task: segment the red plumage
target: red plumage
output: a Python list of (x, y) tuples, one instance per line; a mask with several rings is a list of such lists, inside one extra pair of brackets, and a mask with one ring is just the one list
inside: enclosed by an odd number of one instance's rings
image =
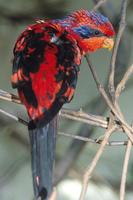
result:
[[(50, 110), (57, 101), (60, 105), (60, 107), (66, 102), (70, 101), (73, 95), (76, 84), (77, 75), (78, 71), (76, 66), (80, 64), (81, 57), (81, 53), (78, 46), (77, 47), (76, 41), (67, 34), (56, 29), (51, 24), (46, 22), (42, 22), (28, 27), (22, 34), (17, 41), (14, 51), (15, 56), (14, 59), (14, 63), (12, 79), (12, 83), (13, 87), (17, 87), (21, 101), (25, 104), (29, 115), (32, 120), (37, 120), (40, 118), (47, 118), (47, 112), (51, 112)], [(57, 39), (59, 38), (59, 40), (57, 44), (51, 41), (55, 33), (57, 33)], [(65, 51), (64, 46), (69, 47), (69, 51), (67, 56)], [(62, 41), (60, 41), (59, 34), (61, 38), (62, 36)], [(58, 110), (54, 112), (57, 114)], [(54, 117), (52, 112), (52, 118)], [(71, 57), (71, 60), (68, 58)], [(29, 93), (26, 91), (29, 90)]]
[[(11, 79), (13, 87), (18, 89), (19, 96), (23, 104), (25, 105), (31, 121), (30, 121), (29, 125), (32, 153), (32, 164), (34, 191), (37, 199), (40, 195), (43, 199), (47, 199), (51, 192), (52, 188), (51, 180), (53, 163), (54, 158), (53, 154), (54, 148), (54, 134), (50, 133), (55, 131), (50, 127), (54, 125), (52, 121), (63, 105), (65, 103), (70, 102), (74, 94), (74, 90), (75, 90), (82, 56), (86, 53), (95, 51), (100, 48), (107, 48), (111, 49), (113, 46), (113, 41), (110, 37), (114, 36), (114, 31), (112, 26), (108, 19), (101, 14), (84, 10), (80, 10), (73, 13), (63, 19), (39, 21), (35, 24), (28, 26), (26, 30), (21, 34), (16, 43), (14, 49), (13, 71)], [(49, 121), (51, 125), (48, 125)]]

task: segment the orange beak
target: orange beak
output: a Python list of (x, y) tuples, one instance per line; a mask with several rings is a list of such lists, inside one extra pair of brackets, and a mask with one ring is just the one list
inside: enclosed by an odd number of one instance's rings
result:
[(109, 50), (113, 50), (112, 49), (114, 45), (114, 41), (113, 38), (106, 38), (103, 43), (103, 46), (101, 47), (106, 48)]

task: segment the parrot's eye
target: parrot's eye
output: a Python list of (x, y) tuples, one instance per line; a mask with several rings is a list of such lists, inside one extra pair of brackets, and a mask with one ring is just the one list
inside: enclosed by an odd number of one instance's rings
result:
[(103, 33), (100, 31), (96, 29), (91, 28), (87, 26), (81, 26), (73, 28), (74, 32), (75, 32), (81, 36), (82, 38), (86, 39), (92, 37), (99, 37), (103, 36)]
[(96, 30), (95, 31), (95, 35), (99, 35), (100, 33), (100, 31)]

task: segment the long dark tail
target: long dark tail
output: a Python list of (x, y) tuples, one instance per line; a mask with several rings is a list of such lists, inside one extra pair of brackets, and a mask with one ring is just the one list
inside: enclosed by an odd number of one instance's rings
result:
[(33, 182), (35, 198), (37, 199), (41, 196), (41, 200), (47, 200), (52, 191), (52, 181), (53, 167), (55, 155), (55, 140), (57, 128), (56, 118), (50, 122), (50, 123), (45, 126), (40, 128), (30, 129), (29, 130), (30, 140), (31, 144), (31, 148), (32, 170)]

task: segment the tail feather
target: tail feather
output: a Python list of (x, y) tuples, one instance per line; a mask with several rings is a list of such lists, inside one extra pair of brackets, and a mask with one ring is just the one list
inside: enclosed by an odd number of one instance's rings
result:
[(41, 200), (47, 200), (52, 191), (52, 181), (53, 167), (55, 155), (55, 139), (57, 127), (56, 126), (56, 117), (55, 119), (50, 122), (50, 123), (43, 127), (33, 129), (29, 129), (30, 140), (31, 144), (31, 148), (32, 170), (33, 181), (34, 193), (37, 200), (39, 196), (40, 198), (41, 196)]

